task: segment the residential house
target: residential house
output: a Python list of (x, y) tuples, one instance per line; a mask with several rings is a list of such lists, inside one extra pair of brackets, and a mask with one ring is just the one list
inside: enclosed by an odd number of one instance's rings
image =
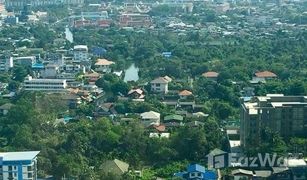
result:
[(7, 180), (11, 179), (13, 180), (17, 179), (19, 180), (23, 179), (32, 180), (36, 180), (37, 178), (37, 156), (39, 153), (39, 151), (26, 151), (22, 152), (2, 152), (1, 151), (0, 156), (1, 162), (0, 160), (0, 165), (2, 168), (0, 170), (0, 179)]
[(81, 105), (81, 99), (77, 94), (71, 93), (67, 93), (69, 94), (66, 94), (62, 96), (62, 100), (68, 105), (68, 107), (73, 109), (77, 107), (80, 103)]
[(112, 61), (110, 61), (106, 59), (98, 59), (96, 63), (95, 64), (95, 71), (105, 73), (110, 73), (112, 69), (111, 70), (111, 65), (116, 64)]
[(150, 112), (145, 112), (141, 114), (140, 113), (141, 119), (142, 124), (146, 127), (153, 125), (158, 125), (156, 126), (160, 125), (160, 113), (159, 113), (152, 111), (148, 111)]
[(178, 94), (181, 100), (182, 99), (187, 99), (187, 98), (192, 96), (194, 94), (190, 91), (186, 90), (183, 90), (178, 93)]
[(187, 167), (187, 171), (175, 173), (174, 176), (177, 177), (187, 180), (214, 180), (218, 179), (218, 177), (217, 172), (216, 172), (213, 170), (209, 170), (202, 166), (198, 164), (192, 164)]
[(181, 126), (183, 125), (182, 121), (183, 123), (183, 116), (174, 114), (170, 114), (172, 115), (168, 115), (164, 117), (164, 121), (163, 121), (165, 126), (168, 127), (176, 127)]
[(10, 103), (7, 103), (0, 106), (0, 114), (5, 115), (9, 112), (9, 111), (14, 105)]
[(167, 94), (169, 90), (168, 89), (168, 83), (172, 81), (172, 79), (167, 76), (163, 77), (161, 77), (157, 78), (150, 82), (151, 84), (151, 90), (154, 92), (162, 93)]
[(128, 93), (128, 97), (135, 101), (144, 101), (144, 99), (145, 95), (143, 90), (139, 88), (135, 89), (131, 89)]
[(109, 160), (104, 162), (100, 167), (101, 170), (106, 174), (111, 173), (111, 174), (120, 176), (127, 172), (128, 172), (129, 166), (129, 164), (125, 162), (121, 161), (117, 159), (113, 159), (115, 160)]
[(259, 72), (255, 73), (255, 74), (251, 82), (252, 83), (257, 83), (261, 82), (264, 83), (267, 81), (265, 80), (273, 79), (277, 78), (277, 75), (275, 73), (268, 71), (261, 71), (263, 72)]
[(96, 72), (91, 72), (93, 73), (87, 73), (82, 77), (86, 78), (84, 79), (90, 83), (94, 83), (102, 76), (100, 74)]
[(219, 75), (219, 73), (212, 71), (208, 71), (210, 72), (206, 72), (202, 74), (202, 76), (210, 80), (216, 81)]

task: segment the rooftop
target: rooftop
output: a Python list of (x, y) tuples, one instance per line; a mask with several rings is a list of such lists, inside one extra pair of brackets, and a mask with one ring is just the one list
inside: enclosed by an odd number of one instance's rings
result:
[(26, 151), (22, 152), (6, 152), (0, 153), (0, 157), (4, 158), (3, 159), (3, 161), (20, 161), (31, 160), (35, 158), (39, 153), (41, 151)]
[(219, 74), (219, 73), (211, 71), (204, 73), (201, 75), (207, 78), (217, 78)]
[(272, 72), (268, 71), (261, 71), (263, 72), (259, 72), (255, 73), (256, 78), (257, 77), (266, 78), (274, 78), (278, 76)]
[(98, 59), (96, 63), (95, 64), (95, 65), (100, 66), (106, 66), (114, 64), (116, 64), (112, 61), (110, 61), (106, 59)]
[(188, 96), (192, 95), (192, 92), (187, 90), (182, 90), (184, 91), (180, 91), (179, 94), (181, 96)]
[(159, 113), (152, 111), (148, 111), (150, 112), (145, 112), (139, 115), (143, 118), (141, 119), (153, 119), (160, 118), (160, 113)]

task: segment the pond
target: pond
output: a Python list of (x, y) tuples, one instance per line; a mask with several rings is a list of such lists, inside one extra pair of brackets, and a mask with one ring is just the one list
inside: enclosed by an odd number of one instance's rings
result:
[(69, 28), (67, 26), (65, 29), (65, 38), (71, 43), (73, 43), (73, 35)]
[(139, 78), (138, 71), (139, 73), (139, 68), (136, 67), (134, 63), (129, 67), (129, 68), (125, 70), (125, 74), (124, 79), (125, 82), (132, 81), (137, 81)]

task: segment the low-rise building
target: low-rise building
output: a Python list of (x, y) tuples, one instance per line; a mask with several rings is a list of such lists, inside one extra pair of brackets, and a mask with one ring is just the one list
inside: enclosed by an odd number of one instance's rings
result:
[(119, 23), (121, 27), (148, 27), (152, 24), (150, 16), (146, 14), (134, 13), (130, 13), (132, 14), (121, 14), (119, 18)]
[(150, 82), (151, 84), (151, 90), (154, 92), (162, 93), (167, 94), (169, 90), (168, 89), (168, 83), (172, 81), (171, 80), (169, 77), (165, 76), (166, 77), (161, 77), (157, 78)]
[(110, 73), (112, 69), (111, 70), (111, 65), (116, 64), (112, 61), (110, 61), (106, 59), (98, 59), (96, 63), (95, 64), (95, 71), (105, 73)]
[(141, 119), (142, 124), (146, 127), (153, 125), (155, 125), (159, 126), (160, 124), (160, 113), (159, 113), (152, 111), (148, 111), (150, 112), (145, 112), (141, 114), (140, 113)]
[(13, 63), (17, 65), (26, 66), (32, 67), (32, 66), (36, 61), (36, 57), (34, 56), (28, 56), (26, 57), (20, 57), (14, 58)]
[(9, 111), (14, 105), (10, 103), (7, 103), (0, 106), (0, 114), (5, 115), (9, 112)]
[(29, 91), (37, 91), (54, 92), (65, 92), (67, 87), (67, 84), (65, 79), (34, 79), (30, 76), (28, 76), (25, 80), (23, 86), (24, 90)]
[(219, 73), (212, 71), (208, 71), (210, 72), (206, 72), (202, 74), (202, 76), (210, 80), (216, 81), (219, 75)]
[(23, 152), (4, 152), (0, 153), (0, 167), (1, 165), (0, 172), (0, 179), (7, 180), (23, 180), (21, 179), (30, 180), (36, 180), (37, 178), (37, 156), (39, 153), (39, 151), (27, 151)]
[(8, 72), (11, 67), (12, 69), (13, 65), (13, 57), (1, 57), (0, 60), (0, 71), (4, 72)]
[(259, 72), (255, 73), (253, 78), (251, 82), (253, 83), (257, 83), (261, 82), (263, 83), (267, 80), (273, 79), (277, 78), (277, 75), (275, 73), (268, 71), (261, 71), (263, 72)]

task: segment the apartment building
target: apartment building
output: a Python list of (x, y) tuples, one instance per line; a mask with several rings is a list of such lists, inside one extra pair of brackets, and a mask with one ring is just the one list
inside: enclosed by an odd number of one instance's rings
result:
[(73, 50), (74, 58), (74, 62), (78, 63), (82, 62), (89, 61), (89, 57), (88, 48), (86, 45), (77, 45), (73, 47), (75, 48)]
[(36, 61), (36, 57), (34, 56), (26, 56), (24, 57), (18, 57), (14, 58), (13, 63), (17, 65), (32, 67), (33, 63), (34, 65)]
[(24, 152), (6, 152), (0, 153), (0, 179), (7, 180), (37, 180), (37, 156), (39, 153), (39, 151), (26, 151)]
[(282, 137), (289, 138), (295, 136), (307, 136), (307, 96), (285, 96), (281, 94), (269, 94), (266, 96), (261, 96), (255, 97), (249, 102), (242, 103), (241, 114), (240, 138), (241, 144), (244, 147), (251, 145), (257, 146), (261, 141), (260, 135), (265, 128), (268, 128), (275, 132), (279, 133)]
[(11, 68), (13, 67), (13, 57), (0, 57), (0, 71), (5, 72), (6, 72)]
[(24, 90), (29, 91), (38, 91), (55, 92), (65, 92), (67, 87), (67, 84), (66, 79), (34, 79), (30, 76), (28, 76), (25, 80), (23, 86)]

